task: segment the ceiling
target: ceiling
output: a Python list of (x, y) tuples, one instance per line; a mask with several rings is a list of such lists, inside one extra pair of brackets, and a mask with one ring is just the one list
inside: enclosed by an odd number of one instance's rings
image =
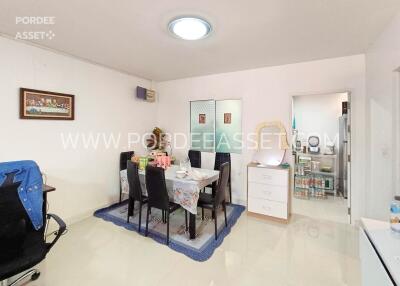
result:
[[(66, 0), (62, 1), (46, 0), (0, 0), (0, 33), (12, 37), (18, 32), (27, 31), (53, 31), (55, 35), (54, 39), (36, 40), (37, 44), (134, 75), (158, 81), (277, 65), (363, 53), (400, 8), (400, 0), (222, 0)], [(172, 37), (167, 31), (167, 21), (179, 15), (197, 15), (206, 18), (213, 26), (213, 34), (208, 38), (198, 41), (185, 41)], [(55, 25), (26, 25), (16, 24), (16, 16), (55, 16)]]

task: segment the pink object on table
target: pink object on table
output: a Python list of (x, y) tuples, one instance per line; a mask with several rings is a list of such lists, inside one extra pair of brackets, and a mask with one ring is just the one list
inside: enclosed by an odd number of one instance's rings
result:
[(168, 163), (167, 156), (163, 156), (162, 159), (163, 168), (166, 169), (168, 166), (167, 161)]
[(162, 165), (162, 160), (161, 156), (157, 156), (156, 161), (157, 159), (157, 167), (161, 167)]
[(169, 156), (167, 156), (167, 167), (170, 167), (171, 165), (171, 157)]
[(157, 155), (156, 160), (157, 167), (160, 167), (165, 169), (171, 166), (171, 158), (170, 156), (162, 155)]

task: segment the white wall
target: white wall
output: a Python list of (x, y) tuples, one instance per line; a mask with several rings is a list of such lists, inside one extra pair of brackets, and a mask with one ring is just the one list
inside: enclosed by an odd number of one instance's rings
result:
[(368, 117), (367, 126), (368, 131), (367, 136), (368, 155), (366, 167), (368, 165), (367, 176), (368, 180), (366, 194), (366, 215), (373, 218), (387, 220), (389, 216), (389, 206), (395, 193), (400, 194), (400, 173), (399, 164), (400, 160), (399, 135), (400, 131), (399, 118), (399, 72), (395, 70), (400, 68), (400, 14), (398, 14), (371, 47), (366, 54), (367, 106), (367, 113)]
[(308, 145), (308, 137), (313, 135), (320, 137), (320, 146), (323, 152), (327, 144), (334, 143), (337, 149), (339, 146), (339, 118), (342, 114), (342, 102), (347, 101), (348, 99), (347, 93), (335, 93), (333, 94), (325, 94), (318, 96), (295, 96), (293, 99), (293, 112), (295, 116), (296, 124), (296, 128), (298, 131), (298, 140), (301, 140), (303, 145)]
[[(353, 107), (352, 113), (353, 121), (353, 169), (352, 186), (353, 192), (352, 199), (354, 203), (353, 208), (353, 218), (359, 218), (363, 204), (361, 194), (364, 190), (364, 166), (363, 159), (365, 155), (364, 143), (365, 103), (365, 60), (363, 55), (355, 56), (266, 68), (169, 81), (158, 83), (157, 90), (159, 95), (158, 114), (158, 125), (170, 132), (182, 132), (186, 134), (190, 133), (189, 101), (205, 99), (229, 99), (242, 98), (242, 105), (243, 114), (242, 129), (244, 133), (254, 132), (257, 124), (264, 121), (281, 120), (290, 134), (291, 118), (292, 96), (308, 94), (324, 94), (334, 92), (351, 91)], [(233, 154), (232, 178), (234, 202), (246, 203), (246, 165), (252, 160), (253, 152), (244, 150), (242, 155)], [(203, 163), (205, 167), (213, 167), (214, 154), (203, 153)], [(175, 154), (178, 158), (184, 156), (188, 150), (175, 150)], [(179, 140), (179, 144), (185, 143)], [(296, 213), (296, 205), (293, 209)]]
[[(346, 91), (352, 92), (353, 142), (353, 173), (352, 182), (353, 218), (357, 218), (363, 210), (364, 175), (365, 141), (364, 125), (365, 121), (365, 64), (363, 55), (221, 74), (157, 83), (159, 99), (156, 104), (137, 101), (134, 96), (137, 84), (148, 88), (150, 81), (126, 75), (72, 58), (0, 37), (0, 102), (4, 109), (0, 113), (2, 137), (0, 141), (0, 161), (31, 159), (36, 160), (48, 177), (48, 183), (56, 186), (58, 190), (50, 196), (51, 210), (71, 222), (90, 214), (96, 209), (116, 201), (119, 189), (118, 178), (118, 153), (127, 146), (127, 132), (149, 132), (156, 124), (170, 132), (181, 132), (189, 134), (189, 100), (243, 98), (243, 133), (253, 132), (257, 124), (263, 121), (278, 120), (282, 121), (290, 134), (291, 118), (291, 100), (294, 95), (319, 94)], [(54, 121), (22, 120), (18, 118), (20, 87), (76, 94), (76, 121)], [(80, 144), (78, 149), (64, 149), (60, 134), (69, 132), (87, 135), (100, 133), (122, 135), (119, 148), (106, 149), (102, 143), (97, 150), (86, 149)], [(244, 150), (242, 155), (233, 154), (233, 183), (234, 201), (241, 203), (246, 203), (246, 164), (252, 160), (253, 152)], [(213, 168), (214, 154), (203, 154), (203, 166)], [(180, 157), (186, 155), (186, 150), (176, 150), (174, 154)], [(132, 149), (142, 154), (142, 149), (136, 144)], [(286, 156), (290, 162), (292, 156)]]
[[(31, 159), (37, 161), (43, 171), (48, 177), (48, 184), (56, 186), (58, 191), (49, 195), (50, 210), (70, 222), (91, 214), (96, 209), (117, 201), (119, 192), (118, 173), (119, 152), (127, 146), (127, 132), (146, 132), (153, 129), (155, 122), (156, 104), (137, 101), (135, 97), (135, 89), (137, 85), (147, 87), (150, 83), (146, 80), (130, 76), (72, 58), (0, 37), (0, 105), (3, 109), (0, 113), (1, 131), (0, 150), (0, 161)], [(76, 107), (76, 121), (26, 120), (19, 120), (19, 87), (74, 94)], [(116, 137), (121, 132), (121, 147), (106, 150), (104, 144), (100, 144), (98, 149), (85, 149), (80, 143), (78, 148), (64, 150), (60, 133), (87, 134), (91, 132), (95, 135), (99, 132), (107, 134), (113, 133)], [(136, 145), (134, 149), (140, 151)]]

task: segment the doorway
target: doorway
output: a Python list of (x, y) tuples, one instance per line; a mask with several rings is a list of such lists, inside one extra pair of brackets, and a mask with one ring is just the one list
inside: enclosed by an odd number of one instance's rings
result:
[(351, 192), (350, 188), (351, 136), (350, 96), (349, 92), (326, 94), (293, 96), (292, 105), (292, 150), (294, 166), (293, 175), (293, 212), (299, 214), (319, 219), (332, 221), (340, 223), (350, 223)]

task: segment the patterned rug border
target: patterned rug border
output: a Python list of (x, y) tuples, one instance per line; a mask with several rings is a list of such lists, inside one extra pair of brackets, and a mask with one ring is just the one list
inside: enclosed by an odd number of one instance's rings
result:
[[(213, 238), (211, 242), (200, 252), (193, 250), (190, 246), (186, 247), (176, 243), (170, 239), (169, 248), (183, 254), (192, 259), (196, 261), (203, 262), (207, 260), (212, 256), (214, 252), (223, 242), (225, 237), (230, 233), (231, 229), (236, 223), (239, 218), (245, 209), (245, 207), (241, 205), (234, 204), (230, 204), (233, 208), (232, 212), (231, 217), (228, 221), (228, 227), (223, 227), (222, 231), (219, 232), (217, 241)], [(93, 215), (106, 221), (111, 222), (116, 225), (123, 227), (128, 230), (137, 232), (138, 226), (128, 223), (124, 220), (122, 220), (108, 214), (108, 212), (125, 204), (127, 204), (127, 200), (120, 203), (116, 203), (108, 207), (103, 208), (95, 211)], [(157, 242), (166, 246), (165, 242), (166, 236), (165, 236), (149, 231), (148, 236)], [(144, 230), (142, 227), (140, 235), (144, 236)]]

